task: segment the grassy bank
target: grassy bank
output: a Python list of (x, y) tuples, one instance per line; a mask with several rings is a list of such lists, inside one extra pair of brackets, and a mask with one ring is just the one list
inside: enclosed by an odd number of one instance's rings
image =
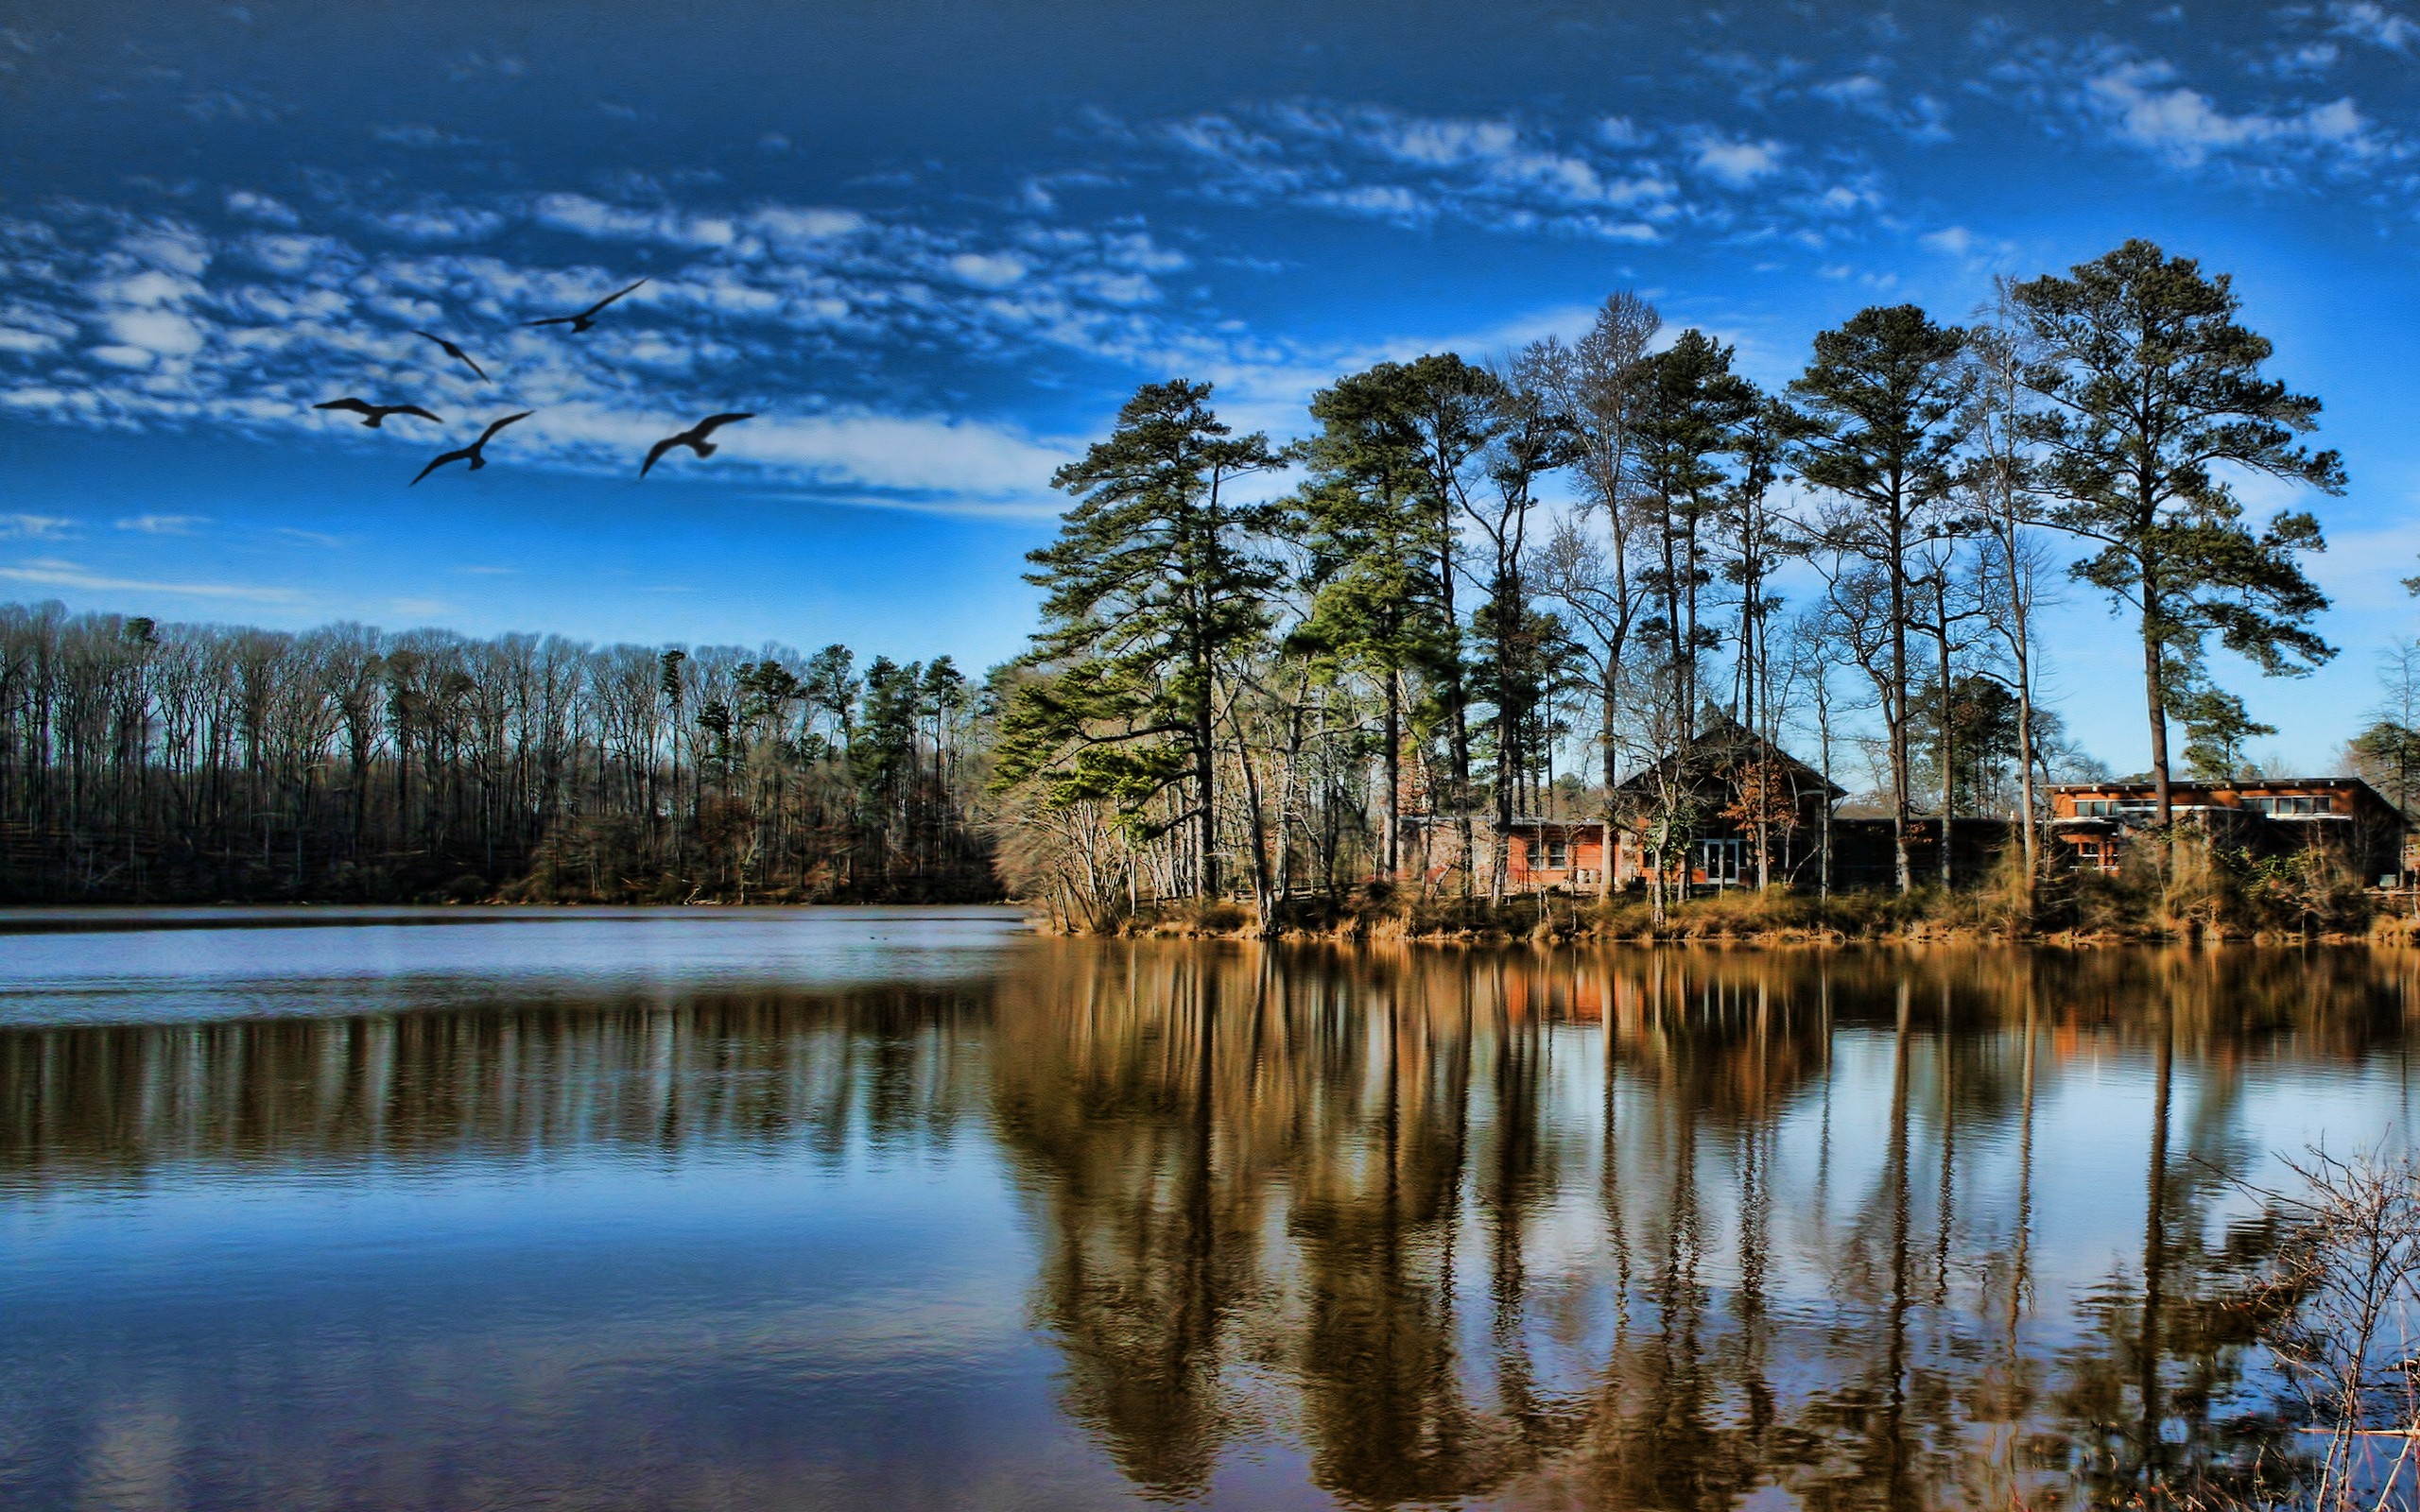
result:
[(2013, 861), (1972, 888), (1922, 887), (1909, 893), (1733, 889), (1671, 903), (1659, 922), (1643, 892), (1621, 893), (1608, 900), (1570, 894), (1524, 894), (1492, 904), (1486, 898), (1379, 886), (1286, 900), (1263, 921), (1249, 902), (1184, 901), (1145, 905), (1116, 921), (1111, 932), (1127, 936), (1443, 942), (1724, 941), (1765, 944), (2006, 941), (2077, 943), (2185, 941), (2420, 943), (2420, 919), (2363, 889), (2319, 851), (2283, 864), (2236, 855), (2197, 840), (2184, 840), (2162, 857), (2142, 846), (2117, 875), (2060, 870), (2037, 877), (2029, 888), (2022, 866)]

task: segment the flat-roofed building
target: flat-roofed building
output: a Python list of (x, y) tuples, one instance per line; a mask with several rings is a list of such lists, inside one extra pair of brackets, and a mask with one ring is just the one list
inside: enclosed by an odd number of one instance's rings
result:
[[(2176, 782), (2170, 783), (2170, 808), (2177, 822), (2199, 826), (2221, 841), (2266, 854), (2325, 846), (2339, 850), (2363, 882), (2394, 886), (2403, 878), (2406, 822), (2401, 813), (2364, 781), (2347, 777), (2229, 780), (2221, 782)], [(2118, 870), (2126, 847), (2154, 821), (2155, 787), (2148, 782), (2059, 783), (2049, 788), (2048, 833), (2076, 867), (2108, 872)]]

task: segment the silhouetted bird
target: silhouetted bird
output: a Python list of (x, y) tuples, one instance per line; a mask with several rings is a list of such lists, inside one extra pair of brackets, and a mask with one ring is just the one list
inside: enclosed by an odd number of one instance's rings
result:
[(644, 277), (636, 283), (611, 295), (575, 315), (527, 321), (525, 326), (535, 327), (562, 324), (571, 326), (572, 334), (584, 333), (596, 323), (596, 317), (609, 305), (631, 293), (649, 280)]
[(499, 431), (535, 412), (520, 412), (500, 419), (489, 424), (478, 439), (467, 447), (442, 454), (428, 464), (412, 481), (412, 487), (441, 466), (459, 460), (467, 460), (471, 471), (477, 471), (485, 466), (483, 448)]
[(369, 403), (355, 397), (347, 397), (312, 405), (315, 409), (346, 411), (362, 415), (362, 425), (371, 428), (380, 428), (385, 418), (398, 414), (417, 417), (442, 423), (441, 418), (419, 406), (408, 404), (382, 405)]
[(649, 450), (642, 468), (642, 478), (667, 451), (677, 446), (687, 446), (700, 458), (711, 457), (718, 447), (706, 438), (717, 429), (723, 425), (753, 418), (753, 412), (717, 414), (705, 418), (687, 430), (658, 441)]
[(463, 363), (482, 381), (489, 381), (488, 376), (469, 355), (455, 342), (427, 332), (414, 330), (414, 334), (433, 342), (439, 346), (450, 356)]

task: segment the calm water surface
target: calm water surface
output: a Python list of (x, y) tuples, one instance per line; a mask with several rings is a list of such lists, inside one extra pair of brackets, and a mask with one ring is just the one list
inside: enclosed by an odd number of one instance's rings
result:
[(1040, 940), (994, 910), (0, 914), (0, 1506), (16, 1507), (1085, 1508), (1140, 1504), (1582, 1507), (2080, 1505), (2247, 1433), (2264, 1384), (2225, 1300), (2264, 1242), (2245, 1183), (2279, 1182), (2278, 1153), (2400, 1142), (2410, 1098), (2407, 957), (2359, 954), (1855, 954), (1363, 953)]

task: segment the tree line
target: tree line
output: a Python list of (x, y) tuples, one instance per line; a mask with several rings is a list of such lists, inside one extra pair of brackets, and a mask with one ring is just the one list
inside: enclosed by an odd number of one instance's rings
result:
[(594, 645), (547, 635), (467, 636), (337, 624), (298, 634), (65, 610), (58, 605), (0, 605), (0, 895), (20, 901), (285, 899), (376, 902), (506, 897), (534, 901), (967, 900), (997, 896), (987, 843), (969, 801), (984, 777), (979, 693), (946, 657), (903, 664), (833, 644), (805, 657), (782, 647)]
[[(1248, 896), (1263, 923), (1289, 894), (1377, 877), (1502, 889), (1507, 834), (1516, 816), (1601, 818), (1636, 838), (1658, 905), (1711, 813), (1679, 753), (1724, 739), (1750, 754), (1720, 816), (1754, 836), (1756, 881), (1775, 882), (1775, 840), (1800, 811), (1757, 765), (1786, 736), (1810, 746), (1823, 775), (1862, 757), (1891, 821), (1897, 889), (1934, 881), (1916, 872), (1918, 816), (2013, 817), (2029, 880), (2043, 867), (2040, 785), (2077, 759), (2041, 698), (2041, 611), (2066, 577), (2105, 599), (2138, 644), (2157, 824), (2169, 822), (2171, 773), (2230, 774), (2262, 727), (2213, 673), (2214, 644), (2275, 676), (2300, 675), (2335, 654), (2311, 626), (2327, 602), (2301, 565), (2325, 541), (2308, 510), (2249, 520), (2236, 488), (2252, 477), (2342, 492), (2341, 459), (2303, 444), (2321, 404), (2266, 373), (2272, 343), (2246, 325), (2229, 279), (2138, 239), (2061, 274), (2003, 282), (1975, 318), (1951, 325), (1913, 304), (1871, 307), (1816, 336), (1803, 371), (1772, 393), (1736, 370), (1734, 349), (1696, 328), (1664, 341), (1658, 311), (1635, 293), (1616, 292), (1575, 341), (1547, 337), (1488, 364), (1441, 352), (1340, 376), (1310, 401), (1308, 437), (1285, 445), (1221, 421), (1208, 385), (1179, 379), (1140, 387), (1106, 437), (1054, 479), (1073, 499), (1055, 541), (1030, 556), (1045, 623), (1024, 661), (1003, 674), (993, 779), (1004, 875), (1071, 919), (1099, 924), (1147, 898)], [(1776, 588), (1785, 576), (1817, 585), (1793, 606)]]
[[(0, 889), (23, 898), (1029, 899), (1096, 927), (1159, 899), (1245, 900), (1263, 924), (1291, 897), (1405, 880), (1463, 898), (1505, 887), (1508, 833), (1519, 816), (1604, 820), (1646, 856), (1656, 914), (1709, 824), (1751, 836), (1754, 882), (1834, 885), (1829, 834), (1802, 835), (1801, 770), (1769, 754), (1787, 742), (1824, 779), (1866, 770), (1893, 837), (1890, 882), (1904, 892), (1949, 874), (1919, 875), (1917, 832), (1981, 815), (2014, 819), (2028, 879), (2042, 869), (2041, 785), (2092, 770), (2042, 700), (2042, 611), (2067, 579), (2106, 600), (2137, 643), (2159, 822), (2169, 819), (2170, 770), (2227, 774), (2265, 730), (2213, 673), (2214, 645), (2290, 677), (2335, 654), (2311, 626), (2327, 602), (2300, 565), (2325, 542), (2307, 510), (2250, 521), (2235, 488), (2249, 476), (2341, 492), (2342, 463), (2303, 444), (2321, 405), (2277, 380), (2227, 278), (2137, 240), (2063, 274), (2003, 283), (1963, 325), (1910, 304), (1871, 307), (1815, 336), (1802, 371), (1772, 392), (1737, 371), (1733, 348), (1617, 291), (1576, 339), (1545, 338), (1488, 363), (1439, 352), (1340, 375), (1310, 399), (1305, 436), (1282, 444), (1220, 421), (1208, 385), (1179, 379), (1140, 387), (1106, 436), (1053, 479), (1073, 502), (1030, 564), (1043, 619), (1028, 654), (972, 681), (950, 662), (859, 663), (849, 648), (651, 647), (331, 626), (300, 634), (0, 607)], [(2401, 801), (2420, 783), (2420, 659), (2350, 756)], [(1723, 796), (1711, 801), (1685, 754), (1726, 749)]]

